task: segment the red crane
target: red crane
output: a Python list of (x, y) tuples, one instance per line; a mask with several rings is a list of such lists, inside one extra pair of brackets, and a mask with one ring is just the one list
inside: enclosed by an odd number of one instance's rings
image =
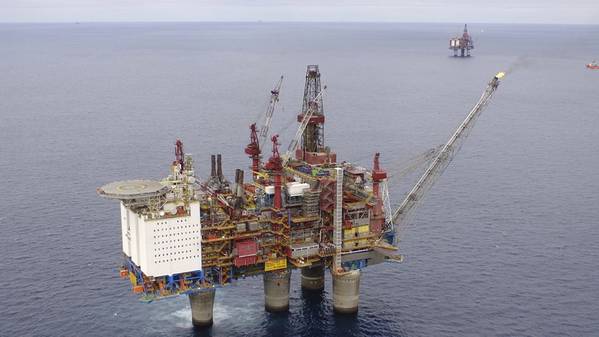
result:
[(252, 168), (254, 180), (255, 180), (260, 168), (260, 158), (261, 152), (260, 145), (258, 139), (256, 127), (256, 123), (252, 123), (250, 127), (251, 132), (250, 137), (250, 142), (245, 149), (245, 153), (249, 155), (252, 160)]
[(250, 127), (251, 132), (250, 137), (250, 142), (245, 149), (245, 153), (249, 155), (252, 160), (252, 168), (254, 180), (256, 180), (260, 168), (261, 150), (267, 137), (271, 124), (276, 104), (279, 100), (279, 96), (283, 78), (282, 75), (274, 88), (270, 91), (271, 97), (266, 111), (264, 115), (264, 123), (258, 132), (255, 122)]

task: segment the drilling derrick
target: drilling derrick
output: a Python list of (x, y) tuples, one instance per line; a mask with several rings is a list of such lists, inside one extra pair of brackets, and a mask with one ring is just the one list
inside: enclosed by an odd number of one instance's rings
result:
[(302, 134), (302, 140), (301, 147), (296, 150), (296, 159), (305, 161), (310, 164), (315, 164), (332, 163), (336, 162), (336, 154), (331, 152), (325, 145), (324, 140), (324, 124), (325, 120), (321, 90), (320, 74), (318, 65), (307, 65), (306, 80), (301, 113), (298, 116), (298, 122), (302, 122), (306, 114), (312, 109), (312, 114)]
[(320, 73), (317, 65), (309, 65), (307, 68), (305, 85), (302, 108), (302, 114), (298, 117), (298, 121), (300, 121), (309, 108), (313, 108), (314, 110), (313, 115), (304, 131), (303, 137), (302, 148), (304, 151), (311, 152), (317, 152), (324, 147), (324, 119), (323, 102), (322, 97), (316, 99), (317, 96), (321, 89)]

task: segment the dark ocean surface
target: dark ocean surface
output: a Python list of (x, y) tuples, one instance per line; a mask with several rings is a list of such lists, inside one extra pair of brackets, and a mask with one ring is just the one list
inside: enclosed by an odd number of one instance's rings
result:
[[(470, 25), (476, 48), (471, 59), (451, 58), (447, 38), (461, 33), (462, 24), (309, 24), (225, 23), (95, 24), (0, 24), (0, 224), (0, 336), (280, 336), (599, 336), (599, 71), (586, 70), (584, 64), (599, 58), (599, 26)], [(118, 275), (121, 253), (118, 203), (98, 198), (95, 188), (113, 180), (164, 177), (173, 158), (175, 138), (182, 138), (186, 152), (194, 154), (198, 174), (207, 176), (210, 153), (222, 153), (226, 175), (250, 164), (243, 150), (249, 139), (248, 126), (265, 107), (270, 89), (281, 74), (286, 75), (272, 130), (281, 134), (285, 148), (295, 130), (294, 117), (300, 108), (306, 64), (318, 63), (328, 92), (325, 98), (326, 143), (338, 152), (338, 158), (370, 166), (373, 153), (380, 150), (383, 165), (392, 175), (406, 160), (447, 140), (495, 73), (516, 64), (456, 158), (419, 207), (410, 225), (402, 228), (401, 251), (406, 257), (404, 264), (382, 264), (363, 270), (359, 313), (354, 317), (333, 316), (330, 277), (323, 295), (303, 294), (299, 286), (299, 272), (294, 272), (289, 314), (273, 315), (263, 311), (262, 278), (249, 278), (217, 292), (213, 329), (201, 332), (193, 329), (186, 297), (142, 304)], [(418, 175), (390, 180), (392, 201), (397, 204)]]

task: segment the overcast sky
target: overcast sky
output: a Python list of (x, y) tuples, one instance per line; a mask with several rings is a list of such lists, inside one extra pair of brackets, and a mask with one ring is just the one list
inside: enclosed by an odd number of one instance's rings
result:
[(444, 0), (254, 0), (64, 0), (0, 0), (0, 22), (43, 22), (104, 21), (304, 21), (374, 21), (397, 22), (470, 22), (599, 24), (599, 0)]

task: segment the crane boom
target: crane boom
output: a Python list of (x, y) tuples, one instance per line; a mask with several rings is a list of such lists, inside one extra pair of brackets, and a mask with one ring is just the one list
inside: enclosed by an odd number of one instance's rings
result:
[(262, 149), (267, 138), (272, 119), (276, 104), (279, 100), (279, 95), (283, 79), (283, 76), (281, 76), (271, 93), (270, 101), (265, 114), (265, 120), (259, 131), (259, 149)]
[(383, 207), (385, 215), (385, 224), (392, 229), (393, 222), (392, 221), (392, 212), (388, 186), (388, 181), (389, 180), (385, 179), (381, 182), (381, 190), (383, 202)]
[(442, 174), (459, 150), (474, 125), (477, 118), (487, 105), (499, 85), (499, 81), (505, 74), (501, 72), (492, 78), (479, 100), (469, 113), (466, 118), (460, 125), (448, 141), (439, 152), (428, 168), (405, 198), (399, 207), (394, 213), (392, 219), (393, 223), (398, 227), (404, 224), (410, 213), (424, 195), (436, 181), (438, 177)]

